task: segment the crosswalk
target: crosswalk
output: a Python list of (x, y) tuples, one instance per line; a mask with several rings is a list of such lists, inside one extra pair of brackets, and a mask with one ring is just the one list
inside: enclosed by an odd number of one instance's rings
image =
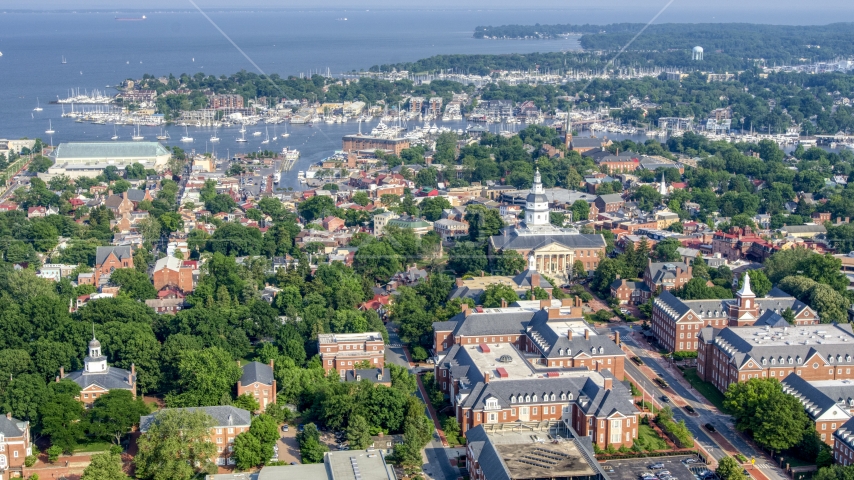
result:
[(390, 347), (397, 348), (401, 348), (403, 345), (400, 343), (388, 343), (390, 344), (386, 344)]

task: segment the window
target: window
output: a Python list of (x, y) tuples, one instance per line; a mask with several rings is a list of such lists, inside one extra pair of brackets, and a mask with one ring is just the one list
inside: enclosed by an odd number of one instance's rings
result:
[(535, 415), (538, 413), (538, 409), (537, 407), (533, 407), (532, 410), (532, 414)]
[(216, 428), (216, 433), (218, 434), (222, 434), (223, 430), (222, 428)]
[(516, 408), (511, 408), (511, 416), (516, 416)]
[(550, 409), (550, 413), (553, 414), (555, 413), (555, 406), (551, 406)]
[(219, 437), (216, 439), (216, 443), (221, 444), (223, 439), (221, 438), (223, 437)]
[(230, 434), (234, 433), (234, 429), (233, 427), (229, 427), (228, 429), (228, 433)]

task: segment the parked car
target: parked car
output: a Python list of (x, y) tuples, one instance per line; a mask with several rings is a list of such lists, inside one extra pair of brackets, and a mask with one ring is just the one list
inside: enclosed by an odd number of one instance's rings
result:
[(661, 401), (667, 403), (671, 401), (667, 395), (662, 395), (661, 397)]
[(286, 424), (281, 427), (282, 432), (288, 432), (289, 430), (289, 426), (288, 424)]
[(694, 458), (689, 458), (682, 461), (686, 464), (692, 464), (697, 463), (700, 461)]
[(298, 432), (303, 432), (304, 430), (304, 426), (305, 425), (301, 424), (299, 425), (298, 426)]
[(629, 310), (625, 309), (626, 308), (621, 308), (620, 311), (623, 315), (625, 315), (629, 313)]
[(660, 477), (664, 475), (664, 476), (668, 476), (672, 473), (668, 470), (663, 470), (659, 472), (656, 474)]
[(657, 469), (664, 469), (665, 467), (666, 466), (662, 463), (656, 463), (649, 465), (648, 468), (654, 470)]
[(634, 356), (630, 358), (632, 359), (631, 360), (640, 366), (645, 364), (644, 363), (643, 361), (640, 357)]
[(686, 411), (692, 414), (696, 413), (696, 411), (691, 405), (687, 405), (684, 407)]
[(649, 473), (642, 473), (639, 477), (643, 480), (658, 480), (655, 474)]
[(714, 433), (716, 432), (716, 428), (710, 423), (708, 423), (703, 426), (708, 430), (708, 431)]

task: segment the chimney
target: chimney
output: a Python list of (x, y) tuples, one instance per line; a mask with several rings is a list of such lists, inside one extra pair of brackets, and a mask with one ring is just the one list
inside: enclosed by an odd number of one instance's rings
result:
[(560, 308), (548, 308), (547, 306), (548, 316), (549, 319), (557, 318), (561, 317)]
[(569, 341), (571, 341), (573, 337), (573, 333), (572, 330), (567, 330), (567, 337)]
[(507, 308), (507, 302), (503, 297), (501, 300), (501, 308)]
[(64, 372), (64, 366), (60, 366), (60, 379), (65, 377)]
[(582, 307), (582, 301), (580, 297), (576, 296), (575, 299), (575, 306), (578, 307)]
[(585, 340), (589, 340), (590, 336), (590, 331), (589, 329), (585, 329)]
[(532, 288), (540, 286), (540, 275), (537, 273), (532, 273), (530, 280), (531, 288)]
[(113, 194), (113, 190), (111, 189), (109, 189), (107, 193), (109, 195), (107, 196), (112, 196)]
[(127, 191), (124, 191), (122, 194), (123, 199), (127, 199), (128, 198), (128, 194)]
[(456, 278), (455, 283), (457, 287), (462, 287), (463, 285), (463, 280), (461, 277), (457, 277), (459, 278)]
[(468, 317), (470, 313), (469, 311), (470, 309), (469, 305), (465, 303), (464, 303), (462, 304), (461, 305), (461, 312), (463, 313), (464, 317)]
[(620, 280), (621, 278), (620, 274), (616, 274), (615, 277), (616, 280)]
[(551, 302), (549, 299), (540, 299), (539, 305), (540, 307), (540, 309), (549, 309)]
[(617, 346), (621, 346), (620, 333), (619, 331), (615, 331), (615, 343)]
[(484, 383), (487, 384), (489, 383), (490, 377), (489, 372), (484, 372)]
[(604, 386), (603, 386), (605, 390), (611, 390), (613, 386), (613, 379), (610, 377), (604, 377)]
[(273, 369), (274, 369), (274, 361), (272, 358), (269, 363), (270, 368)]
[(481, 269), (480, 276), (482, 277), (486, 276), (485, 275), (484, 271), (482, 270)]

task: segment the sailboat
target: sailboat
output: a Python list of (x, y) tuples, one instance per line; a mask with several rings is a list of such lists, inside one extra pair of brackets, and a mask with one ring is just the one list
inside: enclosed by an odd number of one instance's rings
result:
[(240, 143), (247, 142), (247, 141), (245, 138), (245, 128), (243, 129), (241, 129), (241, 137), (235, 140), (238, 142), (242, 142)]
[(254, 136), (260, 136), (261, 134), (261, 132), (259, 131), (255, 131), (251, 134)]
[(46, 134), (51, 135), (56, 132), (52, 129), (52, 124), (50, 119), (49, 122), (49, 129), (45, 131)]
[(214, 135), (210, 137), (210, 142), (214, 142), (213, 143), (221, 141), (220, 140), (220, 138), (216, 136), (216, 128), (214, 134)]
[(117, 140), (119, 138), (117, 134), (117, 128), (114, 124), (114, 134), (111, 138), (111, 140)]
[(168, 132), (164, 135), (163, 129), (161, 127), (161, 130), (160, 135), (156, 136), (156, 139), (162, 141), (168, 140), (170, 137), (168, 136)]
[(287, 124), (286, 122), (285, 132), (281, 135), (283, 139), (284, 138), (288, 138), (290, 136), (290, 132), (289, 134)]
[(244, 133), (246, 132), (245, 124), (241, 124), (241, 129), (240, 127), (239, 132), (243, 134)]
[(144, 138), (141, 134), (139, 128), (139, 124), (137, 124), (137, 130), (136, 134), (132, 136), (132, 140), (137, 141), (143, 140)]
[(40, 107), (39, 100), (37, 97), (37, 107), (33, 109), (33, 111), (38, 112), (40, 112), (44, 110)]
[(262, 141), (261, 144), (269, 144), (270, 140), (269, 138), (269, 134), (266, 126), (265, 128), (266, 136), (265, 140)]
[(67, 64), (66, 57), (65, 59), (64, 54), (62, 57), (61, 64)]
[(186, 125), (185, 127), (185, 137), (184, 135), (181, 139), (181, 142), (188, 143), (192, 142), (195, 140), (191, 137), (189, 137)]

